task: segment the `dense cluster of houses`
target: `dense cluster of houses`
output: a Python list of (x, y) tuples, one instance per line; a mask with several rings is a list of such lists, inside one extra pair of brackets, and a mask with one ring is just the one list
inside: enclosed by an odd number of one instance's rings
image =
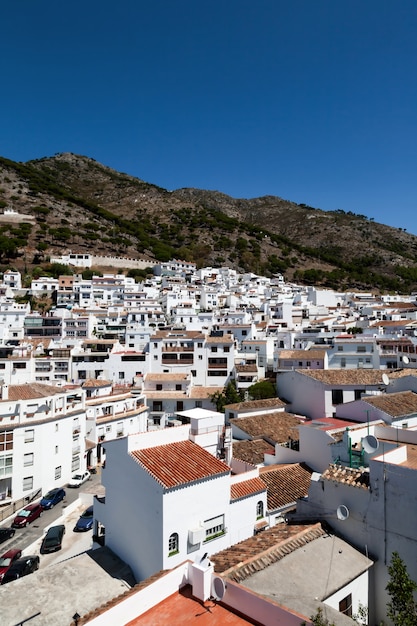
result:
[[(388, 567), (393, 551), (399, 552), (413, 578), (417, 580), (415, 516), (417, 512), (417, 298), (326, 290), (285, 283), (282, 277), (268, 278), (224, 268), (197, 268), (191, 263), (173, 261), (154, 266), (154, 276), (138, 283), (122, 274), (95, 276), (88, 280), (76, 275), (33, 280), (31, 294), (53, 296), (54, 306), (45, 316), (34, 312), (16, 296), (23, 295), (20, 273), (5, 271), (0, 289), (0, 500), (4, 504), (66, 484), (74, 471), (101, 465), (106, 497), (94, 499), (95, 536), (129, 565), (137, 581), (145, 581), (159, 572), (178, 572), (176, 579), (189, 582), (203, 601), (213, 596), (213, 580), (224, 604), (241, 611), (261, 623), (299, 623), (321, 608), (335, 624), (349, 624), (353, 615), (367, 615), (370, 625), (386, 618)], [(225, 413), (217, 413), (213, 398), (232, 380), (247, 400), (226, 406)], [(266, 378), (276, 381), (277, 398), (251, 400), (248, 388)], [(253, 604), (245, 593), (263, 599)]]

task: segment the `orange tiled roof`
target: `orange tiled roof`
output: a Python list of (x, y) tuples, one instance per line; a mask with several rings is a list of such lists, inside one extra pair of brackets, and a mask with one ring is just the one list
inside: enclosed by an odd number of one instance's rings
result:
[(214, 565), (215, 572), (231, 578), (239, 582), (256, 571), (264, 570), (270, 564), (279, 560), (292, 551), (321, 536), (326, 534), (320, 524), (306, 525), (297, 525), (277, 524), (277, 525), (236, 544), (216, 554), (209, 556)]
[(264, 463), (264, 455), (269, 454), (273, 455), (275, 452), (274, 447), (263, 439), (258, 439), (256, 440), (245, 440), (233, 442), (233, 457), (239, 460), (256, 465)]
[(247, 401), (226, 405), (226, 409), (245, 412), (243, 411), (247, 410), (269, 409), (276, 408), (282, 408), (286, 406), (286, 403), (281, 400), (280, 398), (276, 397), (277, 398), (272, 398), (260, 400)]
[(280, 443), (287, 442), (289, 438), (294, 439), (298, 439), (298, 427), (304, 421), (292, 414), (283, 411), (281, 412), (271, 413), (259, 415), (255, 415), (231, 420), (231, 424), (235, 426), (253, 438), (265, 438), (276, 443)]
[(132, 457), (158, 482), (166, 489), (172, 488), (192, 482), (224, 474), (230, 473), (230, 467), (193, 442), (187, 440), (130, 452)]
[(364, 402), (371, 405), (389, 415), (393, 417), (404, 417), (408, 415), (415, 414), (417, 411), (417, 394), (411, 391), (403, 391), (405, 392), (391, 393), (385, 393), (378, 396), (366, 396), (362, 398)]
[(273, 510), (295, 502), (298, 498), (305, 497), (308, 493), (312, 471), (307, 465), (298, 463), (289, 465), (269, 466), (260, 469), (260, 478), (267, 487), (267, 504), (268, 510)]
[(236, 500), (244, 498), (255, 494), (264, 492), (266, 489), (266, 485), (261, 479), (257, 477), (240, 482), (231, 484), (231, 500)]
[(51, 385), (39, 383), (25, 383), (27, 384), (15, 385), (10, 385), (8, 389), (8, 401), (28, 400), (42, 398), (58, 394), (61, 394), (65, 391), (59, 387)]
[(361, 488), (368, 489), (369, 487), (369, 472), (344, 466), (332, 464), (325, 471), (322, 475), (324, 479), (342, 483)]
[[(312, 378), (325, 384), (334, 385), (355, 385), (359, 384), (364, 385), (382, 385), (382, 370), (362, 369), (332, 370), (320, 370), (322, 369), (313, 370), (297, 369), (295, 371), (307, 377)], [(388, 377), (391, 377), (391, 373), (389, 370), (385, 372)]]
[(189, 379), (189, 375), (185, 373), (147, 373), (145, 376), (145, 381), (163, 381), (167, 382), (172, 381), (183, 381)]

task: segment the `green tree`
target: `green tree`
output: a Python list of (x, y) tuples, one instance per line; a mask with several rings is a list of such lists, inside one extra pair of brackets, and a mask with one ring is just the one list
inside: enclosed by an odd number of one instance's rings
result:
[(268, 381), (260, 381), (250, 386), (248, 389), (249, 396), (254, 400), (272, 398), (276, 397), (276, 390), (275, 386), (272, 382)]
[(414, 626), (417, 622), (417, 606), (413, 595), (415, 590), (417, 590), (417, 584), (409, 577), (406, 566), (397, 552), (393, 552), (390, 565), (388, 567), (388, 571), (390, 579), (386, 587), (386, 589), (391, 598), (387, 605), (387, 614), (395, 626)]
[(210, 396), (210, 400), (216, 405), (216, 410), (219, 412), (224, 412), (224, 407), (229, 404), (233, 404), (241, 402), (243, 399), (242, 394), (237, 390), (235, 381), (232, 381), (227, 384), (222, 392), (216, 392)]

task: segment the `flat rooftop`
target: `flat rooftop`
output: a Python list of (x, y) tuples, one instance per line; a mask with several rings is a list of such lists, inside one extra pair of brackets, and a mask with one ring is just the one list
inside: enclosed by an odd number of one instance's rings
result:
[(237, 615), (225, 607), (212, 600), (202, 602), (192, 597), (192, 591), (191, 586), (187, 585), (176, 593), (170, 596), (145, 613), (126, 624), (126, 626), (169, 626), (178, 625), (185, 626), (198, 624), (200, 626), (240, 626), (257, 623), (244, 618)]

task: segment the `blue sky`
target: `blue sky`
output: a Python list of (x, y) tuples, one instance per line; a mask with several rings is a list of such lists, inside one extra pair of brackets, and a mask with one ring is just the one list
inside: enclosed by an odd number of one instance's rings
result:
[(322, 209), (352, 211), (417, 234), (417, 3), (413, 0), (285, 0), (152, 0), (73, 0), (69, 2), (21, 0), (2, 6), (0, 129), (0, 155), (20, 162), (68, 151), (91, 157), (106, 165), (169, 189), (192, 187), (217, 190), (243, 199), (270, 194)]

